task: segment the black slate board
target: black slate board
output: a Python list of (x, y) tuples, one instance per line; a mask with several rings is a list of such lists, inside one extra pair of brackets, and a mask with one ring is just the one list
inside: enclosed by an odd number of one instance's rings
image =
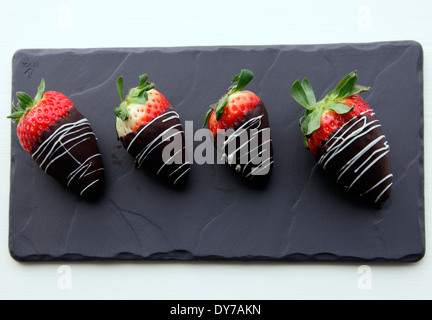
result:
[[(89, 120), (98, 139), (106, 170), (106, 183), (103, 196), (93, 201), (82, 200), (40, 170), (20, 147), (16, 135), (16, 125), (12, 126), (10, 212), (10, 254), (19, 261), (67, 260), (125, 260), (150, 259), (187, 260), (210, 259), (300, 261), (392, 261), (413, 262), (422, 259), (425, 250), (423, 142), (423, 52), (419, 43), (408, 41), (383, 43), (286, 46), (269, 46), (46, 50), (19, 50), (13, 57), (13, 92), (22, 91), (34, 95), (41, 78), (45, 78), (48, 90), (60, 91), (67, 95)], [(195, 130), (199, 129), (209, 105), (221, 96), (232, 78), (242, 67), (254, 70), (255, 78), (247, 87), (258, 94), (268, 109), (275, 154), (274, 170), (270, 182), (262, 188), (252, 187), (234, 175), (227, 165), (193, 165), (187, 184), (181, 188), (172, 188), (159, 181), (144, 169), (133, 170), (133, 161), (116, 139), (113, 110), (119, 103), (115, 82), (119, 75), (125, 76), (125, 88), (136, 86), (139, 74), (146, 73), (181, 115), (182, 123), (193, 121)], [(359, 84), (372, 86), (373, 90), (363, 95), (379, 118), (390, 145), (394, 184), (391, 198), (380, 210), (364, 204), (330, 181), (303, 146), (297, 121), (304, 111), (290, 96), (289, 89), (294, 80), (307, 76), (319, 98), (334, 87), (341, 78), (353, 70), (358, 70)], [(195, 147), (203, 142), (195, 141)]]

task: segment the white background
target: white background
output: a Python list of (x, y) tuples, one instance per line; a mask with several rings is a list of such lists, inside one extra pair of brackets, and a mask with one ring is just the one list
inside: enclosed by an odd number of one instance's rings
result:
[[(354, 1), (338, 0), (316, 1), (266, 0), (219, 0), (215, 1), (183, 0), (91, 1), (87, 0), (41, 1), (3, 1), (0, 15), (0, 137), (0, 299), (428, 299), (432, 298), (432, 258), (428, 243), (431, 227), (429, 210), (432, 204), (430, 198), (432, 118), (432, 2), (428, 0), (363, 0)], [(424, 47), (425, 121), (425, 173), (427, 253), (424, 259), (414, 264), (370, 265), (369, 273), (359, 273), (360, 264), (324, 263), (258, 263), (170, 262), (68, 263), (66, 269), (61, 267), (62, 263), (46, 263), (24, 264), (14, 261), (8, 253), (8, 218), (10, 150), (10, 121), (5, 118), (10, 113), (11, 91), (11, 59), (16, 50), (24, 48), (156, 47), (222, 45), (312, 44), (386, 41), (391, 40), (417, 40)], [(370, 276), (366, 286), (361, 285), (365, 275)], [(409, 105), (398, 108), (409, 113)], [(71, 275), (70, 282), (63, 281), (67, 275)]]

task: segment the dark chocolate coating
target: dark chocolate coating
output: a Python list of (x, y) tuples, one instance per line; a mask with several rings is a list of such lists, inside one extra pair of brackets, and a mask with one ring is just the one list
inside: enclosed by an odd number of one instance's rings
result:
[(72, 107), (64, 118), (57, 120), (55, 124), (50, 125), (49, 130), (45, 130), (40, 137), (31, 151), (31, 156), (40, 167), (44, 171), (80, 195), (93, 197), (100, 192), (104, 181), (104, 168), (97, 141), (90, 124), (76, 108)]
[[(339, 183), (354, 193), (358, 194), (370, 202), (376, 203), (380, 206), (390, 197), (392, 182), (392, 174), (390, 160), (390, 148), (384, 135), (378, 120), (375, 115), (366, 114), (363, 116), (357, 116), (339, 130), (335, 130), (331, 135), (329, 140), (318, 147), (317, 160), (322, 159), (320, 163), (331, 176)], [(341, 152), (335, 152), (338, 143)]]
[[(239, 132), (239, 135), (224, 147), (221, 151), (224, 155), (225, 161), (235, 170), (245, 178), (259, 183), (268, 179), (272, 172), (274, 159), (273, 156), (273, 147), (270, 135), (270, 129), (268, 115), (267, 111), (262, 101), (253, 109), (248, 111), (245, 115), (243, 119), (239, 119), (234, 125), (235, 134)], [(228, 159), (229, 153), (233, 154), (232, 160)], [(215, 147), (217, 145), (217, 135), (214, 140)], [(263, 130), (269, 129), (264, 136)], [(253, 144), (252, 139), (258, 139)], [(255, 129), (258, 133), (254, 134)], [(260, 165), (262, 169), (258, 169)], [(239, 129), (242, 132), (240, 135)], [(260, 153), (264, 151), (266, 153)], [(231, 142), (232, 146), (230, 147)]]
[[(123, 137), (119, 138), (124, 147), (135, 160), (135, 168), (146, 167), (162, 178), (173, 184), (180, 184), (189, 176), (190, 165), (186, 155), (184, 130), (178, 117), (173, 116), (175, 109), (170, 105), (161, 115), (152, 122), (144, 125), (138, 128), (137, 132), (132, 132)], [(169, 148), (173, 150), (170, 154), (172, 157), (178, 151), (177, 160), (170, 163), (166, 163), (163, 158), (163, 153), (165, 148)], [(176, 138), (181, 138), (181, 144), (173, 144)]]

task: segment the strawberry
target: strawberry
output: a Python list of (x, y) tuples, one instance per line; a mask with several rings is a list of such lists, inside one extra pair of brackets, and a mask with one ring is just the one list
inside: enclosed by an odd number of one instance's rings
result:
[[(121, 105), (114, 110), (117, 117), (116, 124), (116, 129), (119, 136), (124, 136), (131, 132), (137, 132), (140, 126), (148, 124), (152, 120), (162, 114), (170, 105), (168, 101), (161, 93), (154, 89), (154, 84), (146, 82), (148, 75), (144, 75), (140, 77), (141, 83), (139, 87), (131, 89), (125, 100), (121, 95)], [(119, 90), (122, 90), (122, 76), (118, 80)]]
[(14, 119), (17, 124), (17, 134), (20, 142), (25, 151), (29, 154), (31, 154), (31, 150), (35, 147), (36, 143), (39, 139), (42, 132), (49, 129), (50, 124), (54, 124), (57, 120), (62, 119), (73, 106), (72, 102), (65, 96), (61, 93), (52, 91), (43, 94), (45, 86), (45, 81), (42, 80), (35, 98), (33, 101), (25, 92), (17, 92), (18, 106), (11, 105), (16, 112), (7, 117)]
[(357, 72), (353, 71), (339, 82), (336, 88), (325, 96), (321, 101), (317, 102), (312, 88), (306, 77), (301, 84), (298, 79), (291, 87), (291, 94), (296, 101), (306, 109), (305, 115), (299, 121), (305, 146), (317, 160), (319, 165), (323, 167), (335, 180), (346, 188), (380, 205), (390, 197), (393, 176), (391, 172), (389, 152), (390, 148), (378, 120), (370, 106), (358, 95), (371, 89), (367, 87), (357, 85)]
[(100, 191), (103, 179), (103, 166), (95, 136), (87, 119), (84, 118), (65, 95), (59, 92), (51, 91), (44, 93), (46, 82), (42, 79), (37, 91), (36, 97), (32, 99), (25, 92), (17, 92), (18, 104), (12, 106), (15, 112), (8, 116), (17, 123), (17, 136), (24, 150), (33, 158), (40, 168), (81, 195), (92, 195)]
[(215, 137), (219, 130), (224, 130), (230, 128), (234, 128), (235, 123), (240, 119), (244, 119), (246, 113), (251, 110), (258, 106), (261, 102), (260, 98), (254, 93), (250, 91), (238, 91), (228, 95), (228, 100), (223, 112), (219, 119), (217, 120), (216, 109), (211, 109), (210, 114), (208, 120), (208, 127), (211, 132)]
[[(258, 176), (267, 178), (271, 173), (273, 165), (273, 151), (267, 111), (261, 99), (253, 92), (246, 90), (241, 90), (253, 79), (254, 75), (251, 70), (242, 69), (240, 74), (234, 77), (231, 85), (217, 103), (211, 105), (209, 110), (206, 115), (203, 127), (208, 126), (216, 146), (221, 151), (226, 162), (230, 165), (234, 165), (236, 171), (242, 173), (244, 177), (251, 179)], [(219, 135), (223, 137), (224, 142), (222, 146), (217, 146), (218, 137)], [(227, 134), (230, 130), (232, 134)]]
[[(120, 97), (121, 103), (119, 107), (115, 108), (116, 122), (116, 130), (117, 136), (131, 156), (135, 157), (135, 167), (139, 168), (143, 165), (148, 167), (156, 173), (174, 184), (185, 180), (189, 173), (190, 165), (186, 158), (184, 131), (179, 119), (179, 115), (164, 96), (154, 88), (155, 84), (147, 82), (148, 76), (149, 75), (145, 74), (140, 77), (140, 83), (138, 87), (130, 89), (129, 93), (124, 99), (123, 94), (123, 77), (119, 77), (117, 81), (117, 89)], [(167, 155), (165, 151), (171, 147), (172, 144), (174, 150)]]

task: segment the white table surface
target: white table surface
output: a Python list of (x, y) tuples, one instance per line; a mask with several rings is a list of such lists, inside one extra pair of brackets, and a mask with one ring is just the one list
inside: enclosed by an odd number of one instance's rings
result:
[[(366, 0), (354, 1), (338, 0), (316, 1), (266, 0), (220, 0), (216, 1), (182, 0), (92, 1), (84, 0), (28, 1), (4, 1), (0, 13), (0, 102), (2, 106), (0, 112), (0, 186), (0, 299), (428, 299), (432, 298), (432, 257), (428, 241), (431, 230), (431, 164), (432, 112), (432, 2), (428, 0)], [(255, 263), (197, 262), (47, 263), (22, 264), (13, 260), (8, 252), (8, 224), (10, 153), (10, 121), (5, 118), (10, 112), (11, 92), (11, 59), (16, 50), (24, 48), (158, 47), (217, 45), (313, 44), (388, 41), (394, 40), (416, 40), (422, 44), (424, 51), (425, 180), (426, 208), (426, 256), (416, 264), (369, 265), (367, 269), (356, 263)], [(409, 112), (409, 106), (404, 106), (404, 112)]]

